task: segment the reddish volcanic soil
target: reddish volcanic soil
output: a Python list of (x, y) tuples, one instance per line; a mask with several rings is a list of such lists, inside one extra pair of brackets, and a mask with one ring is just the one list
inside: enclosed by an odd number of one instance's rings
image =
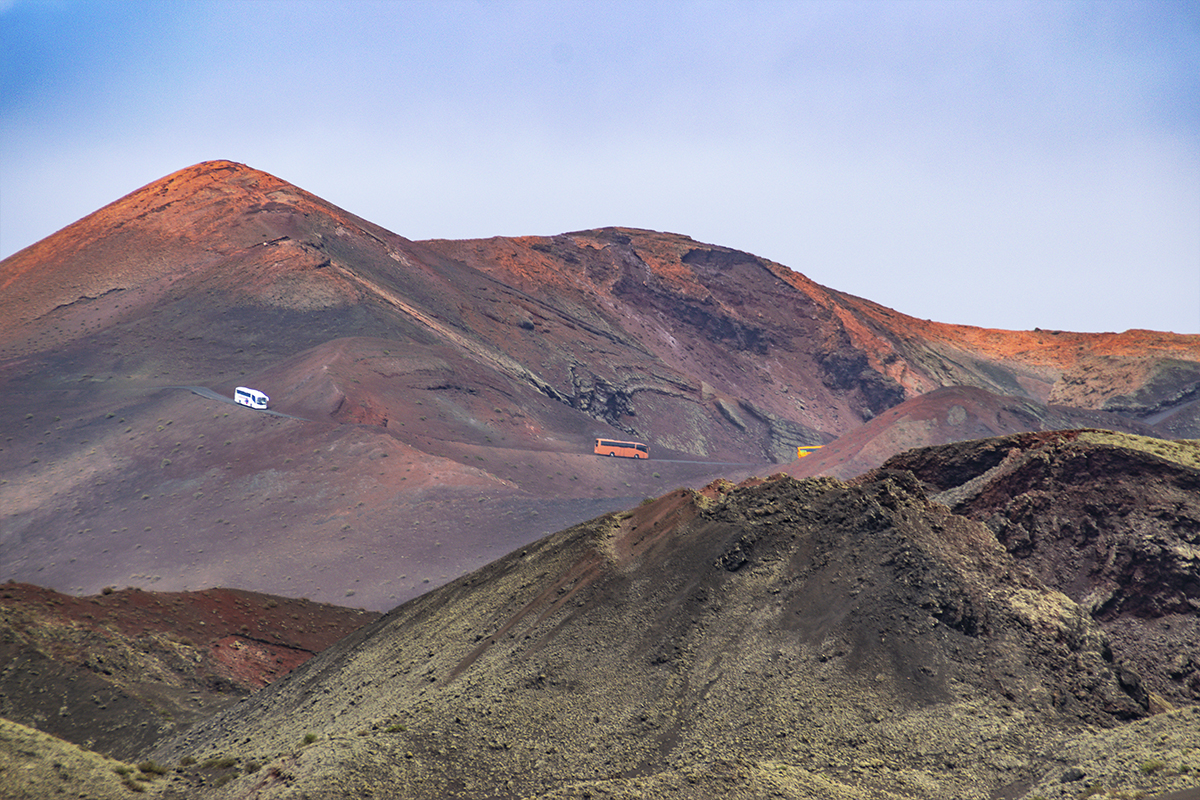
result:
[[(224, 668), (235, 685), (252, 689), (265, 685), (349, 633), (376, 618), (379, 613), (233, 589), (218, 588), (195, 592), (147, 592), (137, 589), (112, 590), (95, 596), (75, 597), (28, 584), (9, 582), (0, 586), (0, 606), (97, 632), (112, 629), (127, 637), (143, 636), (154, 632), (169, 633), (181, 640), (209, 647), (214, 663)], [(254, 652), (236, 652), (253, 644)]]
[[(975, 686), (957, 721), (981, 727), (920, 769), (969, 788), (960, 756), (992, 745), (997, 728), (975, 712), (1019, 706), (1108, 725), (1200, 696), (1195, 648), (1195, 465), (1161, 455), (1193, 446), (1079, 430), (1067, 437), (1021, 432), (1089, 428), (1200, 440), (1200, 337), (1142, 331), (1097, 334), (987, 330), (923, 321), (817, 284), (782, 264), (683, 236), (625, 227), (461, 242), (407, 240), (266, 173), (222, 160), (184, 169), (136, 191), (0, 264), (0, 581), (0, 639), (0, 715), (118, 757), (132, 757), (179, 730), (264, 761), (327, 733), (307, 754), (377, 747), (360, 762), (434, 781), (442, 755), (490, 794), (490, 760), (564, 763), (562, 786), (577, 786), (581, 763), (592, 777), (647, 775), (646, 741), (674, 769), (692, 757), (711, 767), (712, 724), (729, 724), (728, 764), (767, 757), (771, 772), (803, 750), (805, 767), (859, 764), (862, 729), (894, 715), (896, 697), (924, 706)], [(1011, 757), (989, 764), (988, 780), (1028, 780), (1020, 760), (1048, 740), (1013, 716)], [(934, 713), (880, 736), (901, 763), (946, 728)], [(594, 455), (596, 437), (648, 442), (652, 458), (638, 461)], [(297, 755), (245, 778), (294, 793)], [(516, 755), (506, 742), (525, 725), (529, 742), (566, 723), (553, 748)], [(253, 412), (231, 401), (239, 384), (271, 395), (270, 410)], [(772, 720), (777, 697), (794, 716), (786, 725), (745, 726), (748, 711)], [(458, 688), (493, 669), (494, 704)], [(580, 715), (577, 686), (594, 685), (598, 712)], [(299, 666), (300, 672), (233, 708), (236, 699)], [(781, 672), (778, 641), (804, 640)], [(472, 762), (457, 727), (476, 719)], [(878, 714), (864, 719), (861, 698), (883, 691)], [(322, 602), (397, 610), (386, 618)], [(181, 797), (215, 777), (198, 767)], [(895, 787), (908, 786), (911, 769), (897, 766)], [(651, 727), (682, 713), (686, 725)], [(797, 461), (798, 446), (824, 446)], [(1170, 590), (1128, 594), (1126, 585)]]
[[(8, 531), (18, 530), (20, 546), (8, 550), (5, 572), (73, 592), (94, 593), (106, 585), (178, 590), (217, 585), (255, 586), (281, 594), (386, 608), (545, 534), (612, 509), (627, 507), (721, 466), (614, 460), (563, 450), (569, 442), (541, 440), (538, 449), (504, 447), (504, 436), (522, 437), (529, 410), (509, 403), (504, 423), (518, 430), (510, 434), (495, 423), (497, 444), (450, 440), (420, 417), (447, 418), (458, 411), (434, 398), (395, 406), (386, 426), (301, 421), (264, 415), (177, 389), (159, 389), (140, 400), (128, 386), (106, 387), (91, 414), (57, 420), (33, 411), (34, 419), (21, 419), (24, 406), (9, 407), (15, 430), (35, 434), (27, 445), (0, 453), (16, 463), (3, 487)], [(386, 431), (420, 428), (411, 445)], [(312, 409), (281, 404), (284, 409), (306, 415)]]
[[(803, 444), (830, 446), (791, 469), (845, 475), (877, 465), (901, 448), (1060, 424), (1200, 437), (1200, 337), (1134, 331), (1118, 334), (990, 331), (921, 321), (824, 287), (777, 263), (675, 234), (612, 228), (541, 237), (454, 242), (406, 240), (265, 173), (223, 160), (181, 169), (0, 263), (0, 288), (12, 309), (0, 326), (0, 575), (81, 594), (112, 585), (179, 591), (223, 584), (384, 610), (550, 532), (683, 486), (700, 487), (719, 477), (779, 471)], [(592, 455), (596, 436), (649, 442), (653, 458), (641, 463)], [(228, 402), (236, 385), (251, 385), (272, 395), (271, 413), (252, 412)]]

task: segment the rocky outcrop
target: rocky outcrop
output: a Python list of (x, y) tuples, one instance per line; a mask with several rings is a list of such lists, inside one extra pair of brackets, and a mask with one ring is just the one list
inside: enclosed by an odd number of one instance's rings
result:
[(908, 453), (890, 460), (887, 467), (912, 471), (957, 513), (985, 522), (1018, 561), (1079, 604), (1105, 630), (1117, 658), (1145, 676), (1146, 687), (1172, 704), (1200, 703), (1200, 660), (1191, 656), (1200, 638), (1200, 443), (1171, 442), (1099, 431), (1073, 431), (1012, 436)]

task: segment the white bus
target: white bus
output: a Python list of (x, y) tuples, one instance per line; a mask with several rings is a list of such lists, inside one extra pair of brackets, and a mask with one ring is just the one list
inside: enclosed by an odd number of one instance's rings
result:
[(269, 398), (266, 394), (251, 388), (238, 386), (235, 390), (235, 402), (258, 410), (265, 410), (268, 406)]

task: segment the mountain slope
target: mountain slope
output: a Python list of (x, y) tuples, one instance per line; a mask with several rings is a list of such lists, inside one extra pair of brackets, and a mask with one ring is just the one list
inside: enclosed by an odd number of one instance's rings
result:
[[(1070, 403), (1142, 432), (1197, 435), (1200, 337), (1136, 331), (1113, 335), (991, 331), (920, 321), (821, 286), (772, 261), (672, 234), (612, 227), (553, 236), (457, 242), (410, 242), (261, 171), (221, 160), (192, 166), (143, 188), (0, 263), (0, 287), (9, 313), (0, 318), (0, 525), (0, 574), (77, 593), (128, 584), (174, 590), (224, 584), (384, 609), (552, 531), (680, 486), (698, 487), (733, 472), (769, 471), (793, 459), (797, 445), (832, 442), (939, 387), (967, 386), (1033, 404)], [(591, 455), (596, 436), (650, 442), (653, 462), (636, 464)], [(239, 383), (265, 390), (277, 415), (254, 413), (227, 403)], [(882, 433), (874, 440), (907, 447), (955, 438), (961, 431), (937, 421), (924, 439)], [(853, 470), (876, 466), (895, 450), (854, 451)], [(1064, 411), (1068, 424), (1101, 424)]]
[(975, 387), (955, 386), (935, 390), (899, 404), (809, 455), (783, 467), (781, 471), (798, 478), (826, 475), (848, 479), (881, 465), (894, 455), (910, 449), (992, 437), (1015, 432), (1063, 430), (1090, 427), (1150, 436), (1156, 433), (1150, 426), (1111, 412), (1047, 405), (1028, 398), (998, 395)]
[(76, 598), (29, 585), (10, 582), (0, 588), (0, 715), (111, 756), (137, 757), (168, 734), (208, 716), (284, 674), (329, 645), (378, 616), (370, 612), (221, 588), (197, 593), (154, 593), (137, 590), (109, 590), (95, 597)]
[[(630, 229), (603, 229), (548, 238), (431, 243), (469, 264), (528, 290), (550, 284), (558, 295), (586, 307), (602, 297), (631, 318), (650, 311), (670, 334), (645, 337), (648, 344), (666, 362), (687, 364), (691, 374), (750, 350), (764, 356), (772, 369), (734, 370), (758, 395), (770, 398), (794, 381), (804, 398), (844, 392), (857, 417), (869, 417), (903, 400), (946, 386), (964, 385), (1048, 403), (1146, 416), (1187, 405), (1198, 398), (1197, 337), (1146, 331), (1088, 334), (1053, 331), (1001, 331), (918, 320), (866, 300), (820, 286), (791, 269), (759, 257), (673, 235)], [(767, 407), (791, 417), (796, 412), (785, 403)], [(726, 343), (726, 348), (705, 349), (702, 338)], [(787, 382), (773, 372), (786, 364)]]

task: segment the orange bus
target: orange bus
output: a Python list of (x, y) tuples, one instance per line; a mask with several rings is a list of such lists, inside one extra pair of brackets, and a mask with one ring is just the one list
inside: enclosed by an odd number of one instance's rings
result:
[(649, 450), (646, 444), (630, 441), (620, 441), (597, 438), (595, 442), (594, 452), (599, 455), (633, 458), (649, 458)]
[(806, 445), (797, 447), (797, 458), (804, 458), (813, 453), (817, 450), (821, 449), (822, 445)]

